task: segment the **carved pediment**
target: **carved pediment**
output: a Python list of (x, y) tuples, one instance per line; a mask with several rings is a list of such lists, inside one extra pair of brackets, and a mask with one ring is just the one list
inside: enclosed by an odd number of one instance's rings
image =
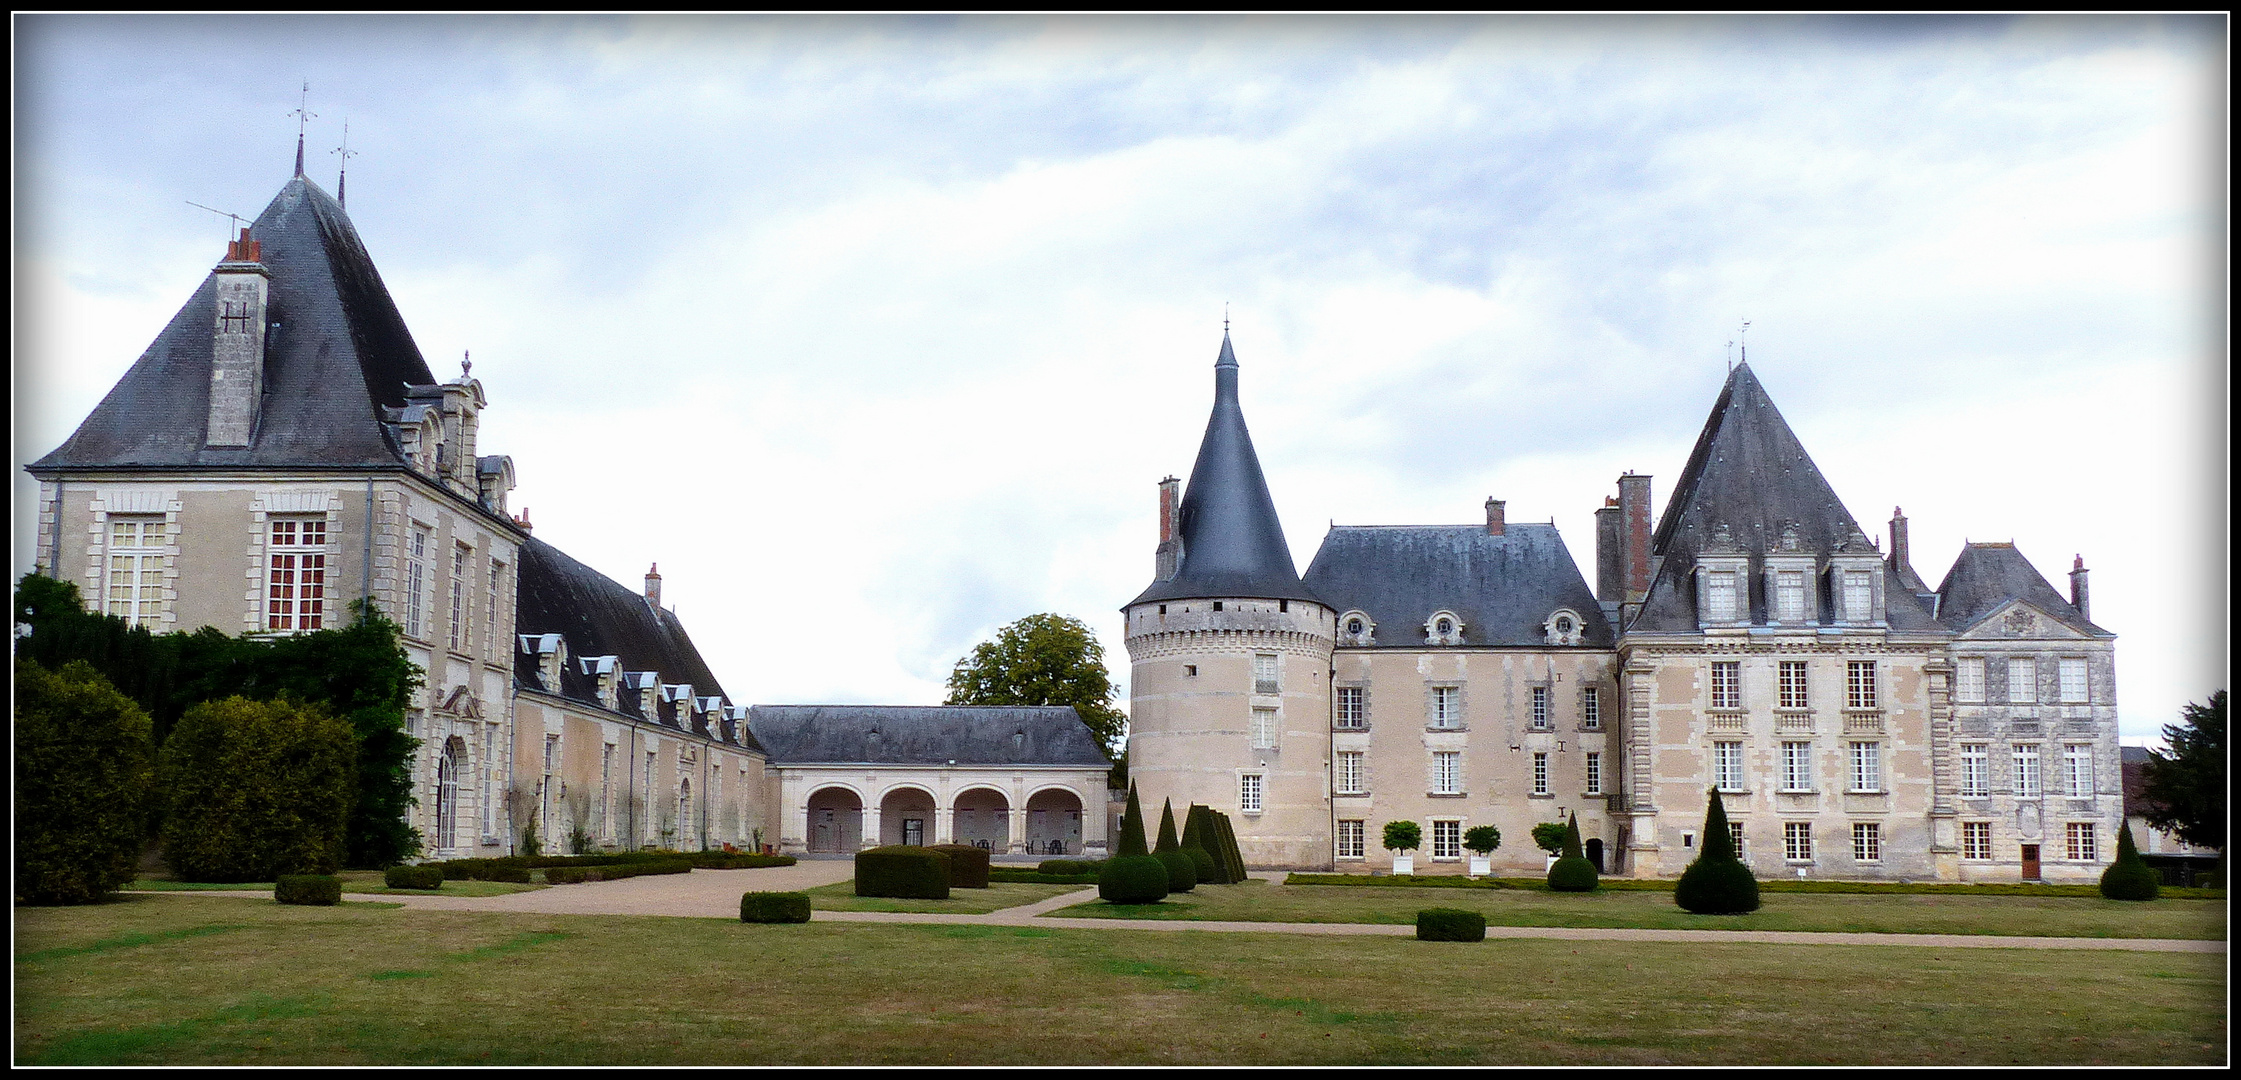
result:
[(1962, 633), (1960, 637), (1975, 640), (2085, 640), (2089, 637), (2033, 605), (2016, 599), (1998, 608)]
[(482, 706), (469, 687), (462, 684), (457, 686), (445, 696), (437, 707), (437, 711), (446, 712), (474, 719), (482, 719)]

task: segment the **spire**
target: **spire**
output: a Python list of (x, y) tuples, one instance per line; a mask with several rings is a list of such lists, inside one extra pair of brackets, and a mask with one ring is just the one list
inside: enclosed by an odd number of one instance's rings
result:
[[(357, 156), (357, 152), (348, 149), (348, 123), (346, 117), (343, 127), (343, 143), (329, 152), (339, 156), (340, 160), (338, 168), (338, 184), (336, 192), (337, 205), (346, 207), (346, 190), (347, 162), (350, 157)], [(299, 175), (302, 169), (300, 162), (301, 152), (301, 134), (299, 134)]]
[(317, 114), (308, 111), (308, 80), (302, 84), (298, 110), (291, 111), (290, 115), (297, 117), (299, 122), (298, 145), (296, 149), (294, 176), (302, 178), (305, 174), (305, 125), (309, 119), (316, 118)]

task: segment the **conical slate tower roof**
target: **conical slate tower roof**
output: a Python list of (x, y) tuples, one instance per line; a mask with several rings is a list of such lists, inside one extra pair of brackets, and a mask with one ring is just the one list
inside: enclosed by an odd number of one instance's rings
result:
[(1183, 543), (1182, 559), (1174, 579), (1154, 583), (1130, 604), (1180, 599), (1225, 597), (1287, 599), (1320, 602), (1300, 581), (1239, 405), (1239, 368), (1226, 329), (1217, 363), (1215, 404), (1179, 510), (1178, 530)]
[(30, 467), (34, 470), (83, 468), (336, 467), (398, 464), (402, 457), (382, 426), (379, 408), (404, 406), (405, 387), (436, 382), (342, 206), (301, 174), (288, 181), (250, 229), (269, 275), (264, 389), (252, 441), (247, 448), (214, 449), (205, 447), (215, 314), (216, 274), (206, 280), (67, 442)]

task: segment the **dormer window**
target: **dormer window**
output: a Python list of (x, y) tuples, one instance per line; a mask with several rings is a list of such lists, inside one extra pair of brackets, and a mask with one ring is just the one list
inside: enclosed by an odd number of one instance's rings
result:
[(1350, 646), (1366, 646), (1374, 644), (1375, 624), (1363, 611), (1353, 610), (1341, 615), (1339, 622), (1339, 644)]
[(1542, 623), (1547, 644), (1568, 646), (1580, 644), (1584, 621), (1578, 613), (1569, 609), (1557, 609)]
[(1452, 611), (1442, 610), (1434, 613), (1426, 622), (1425, 629), (1428, 645), (1462, 645), (1464, 622)]
[(1737, 594), (1735, 576), (1731, 572), (1707, 572), (1705, 579), (1707, 585), (1706, 618), (1711, 621), (1730, 622), (1736, 620)]

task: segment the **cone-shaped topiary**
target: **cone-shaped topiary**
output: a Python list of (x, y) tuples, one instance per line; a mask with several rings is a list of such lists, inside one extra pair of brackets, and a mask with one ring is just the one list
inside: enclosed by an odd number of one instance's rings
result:
[(1169, 872), (1167, 864), (1149, 854), (1137, 792), (1132, 784), (1124, 815), (1119, 852), (1100, 873), (1098, 885), (1101, 898), (1110, 903), (1123, 904), (1155, 903), (1164, 899), (1168, 892)]
[(1207, 854), (1213, 869), (1211, 876), (1204, 879), (1220, 884), (1234, 884), (1239, 880), (1232, 872), (1222, 832), (1216, 820), (1216, 813), (1202, 804), (1193, 804), (1187, 815), (1198, 823), (1197, 836), (1200, 846)]
[(2100, 892), (2105, 898), (2130, 901), (2147, 901), (2156, 899), (2160, 891), (2160, 874), (2146, 864), (2137, 851), (2128, 823), (2120, 830), (2116, 860), (2102, 875), (2099, 882)]
[(1712, 788), (1703, 830), (1704, 840), (1698, 858), (1686, 868), (1676, 885), (1674, 896), (1676, 904), (1691, 912), (1701, 914), (1738, 914), (1756, 910), (1760, 905), (1757, 883), (1749, 868), (1737, 859), (1720, 794)]
[(1201, 838), (1202, 807), (1192, 803), (1187, 809), (1180, 843), (1183, 854), (1193, 860), (1199, 883), (1214, 884), (1223, 882), (1211, 853), (1207, 851)]
[(1117, 856), (1148, 855), (1149, 851), (1136, 788), (1132, 783), (1129, 790), (1122, 826), (1122, 831)]
[(1560, 857), (1549, 869), (1547, 879), (1548, 887), (1557, 891), (1585, 892), (1594, 890), (1599, 884), (1599, 877), (1592, 862), (1584, 857), (1575, 813), (1567, 824)]
[(1168, 868), (1170, 876), (1169, 893), (1190, 892), (1198, 883), (1197, 866), (1181, 849), (1173, 820), (1171, 800), (1163, 803), (1162, 820), (1154, 853)]
[(1247, 880), (1247, 868), (1236, 839), (1233, 824), (1226, 815), (1218, 811), (1210, 811), (1220, 833), (1226, 858), (1229, 864), (1229, 875), (1232, 883), (1238, 883)]

